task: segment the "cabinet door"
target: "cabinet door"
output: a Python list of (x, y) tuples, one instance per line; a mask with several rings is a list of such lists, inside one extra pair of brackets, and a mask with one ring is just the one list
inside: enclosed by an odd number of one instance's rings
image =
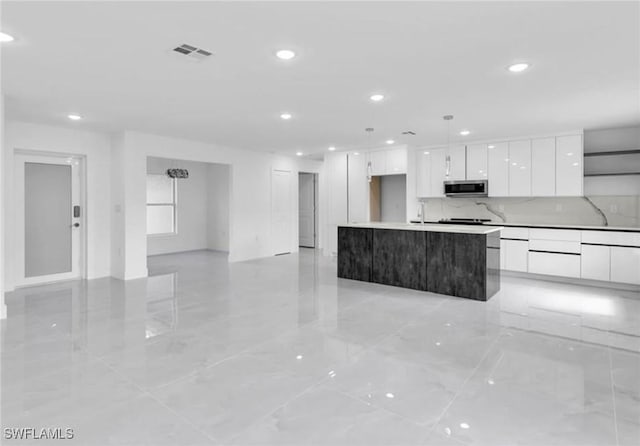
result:
[(504, 259), (505, 263), (503, 268), (507, 270), (524, 272), (528, 272), (528, 241), (520, 240), (502, 240), (505, 251)]
[(348, 154), (348, 221), (353, 222), (368, 222), (368, 198), (369, 184), (367, 180), (367, 158), (363, 154), (355, 155), (355, 153)]
[(444, 197), (444, 186), (443, 184), (445, 180), (446, 170), (446, 149), (429, 149), (431, 160), (430, 189), (430, 197)]
[(582, 245), (581, 254), (581, 278), (605, 281), (610, 281), (610, 246), (588, 245)]
[(531, 191), (533, 196), (554, 196), (556, 187), (556, 155), (555, 138), (532, 139), (531, 156)]
[(403, 148), (397, 148), (399, 149), (386, 150), (386, 174), (405, 174), (407, 171), (407, 149)]
[(492, 144), (488, 144), (488, 178), (489, 196), (500, 197), (509, 196), (509, 168), (508, 143), (494, 143)]
[(384, 175), (387, 173), (386, 162), (387, 160), (386, 155), (386, 151), (375, 151), (373, 152), (369, 152), (369, 161), (371, 164), (371, 173), (375, 176)]
[(453, 146), (449, 148), (448, 153), (450, 157), (449, 168), (449, 177), (446, 179), (452, 181), (465, 180), (466, 178), (466, 151), (465, 146)]
[(509, 196), (531, 196), (531, 140), (525, 140), (523, 141), (515, 141), (509, 142)]
[(428, 150), (417, 150), (415, 155), (416, 157), (416, 193), (417, 197), (427, 197), (431, 196), (431, 184), (430, 180), (431, 172), (431, 152)]
[(633, 284), (640, 284), (640, 248), (628, 247), (617, 247), (611, 246), (611, 254), (610, 277), (612, 282), (628, 283)]
[(582, 196), (583, 188), (583, 150), (582, 135), (571, 135), (556, 138), (556, 196)]
[(486, 180), (488, 177), (487, 163), (488, 163), (487, 144), (477, 144), (475, 145), (470, 145), (466, 147), (467, 166), (466, 170), (467, 176), (466, 180)]

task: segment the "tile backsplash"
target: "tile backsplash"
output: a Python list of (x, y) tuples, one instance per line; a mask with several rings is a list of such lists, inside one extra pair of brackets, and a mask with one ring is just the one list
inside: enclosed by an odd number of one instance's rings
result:
[[(485, 198), (433, 198), (425, 199), (426, 207), (425, 215), (427, 220), (438, 220), (442, 218), (486, 218), (496, 222), (569, 225), (573, 224), (601, 226), (628, 227), (636, 228), (640, 227), (640, 195), (619, 196), (561, 197)], [(417, 216), (417, 205), (415, 213)]]

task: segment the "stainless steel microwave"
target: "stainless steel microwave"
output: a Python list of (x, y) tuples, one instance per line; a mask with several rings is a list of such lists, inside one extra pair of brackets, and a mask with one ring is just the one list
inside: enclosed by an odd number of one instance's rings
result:
[(467, 180), (465, 181), (444, 181), (444, 192), (446, 197), (484, 197), (488, 196), (488, 180)]

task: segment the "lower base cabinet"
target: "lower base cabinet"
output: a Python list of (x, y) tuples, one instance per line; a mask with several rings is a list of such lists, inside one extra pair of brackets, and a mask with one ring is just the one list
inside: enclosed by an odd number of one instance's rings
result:
[(373, 229), (361, 229), (342, 227), (338, 227), (338, 277), (356, 280), (367, 281), (371, 281), (372, 269), (372, 249)]
[(378, 230), (373, 229), (373, 251), (372, 282), (406, 288), (427, 291), (427, 233), (423, 231)]
[(634, 284), (640, 285), (640, 248), (634, 247), (618, 247), (612, 246), (610, 254), (611, 263), (610, 266), (610, 280), (616, 282)]
[(578, 278), (581, 276), (581, 256), (578, 254), (554, 253), (548, 252), (538, 252), (530, 251), (528, 258), (529, 268), (528, 273)]
[(504, 250), (503, 259), (504, 261), (503, 268), (511, 271), (528, 272), (528, 266), (529, 240), (501, 240), (501, 255)]
[(583, 243), (581, 254), (581, 277), (587, 279), (605, 281), (611, 281), (610, 270), (610, 246), (594, 245), (584, 245)]

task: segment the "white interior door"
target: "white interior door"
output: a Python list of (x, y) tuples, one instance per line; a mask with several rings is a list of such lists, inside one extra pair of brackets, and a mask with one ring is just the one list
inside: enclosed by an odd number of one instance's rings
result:
[(291, 183), (291, 171), (273, 170), (272, 175), (272, 241), (273, 250), (275, 255), (289, 253), (291, 252), (291, 247), (292, 237), (291, 230), (293, 214), (292, 206)]
[(315, 181), (314, 174), (308, 173), (299, 173), (299, 246), (311, 248), (315, 248)]
[(80, 167), (81, 159), (73, 157), (68, 158), (15, 154), (15, 172), (16, 210), (15, 214), (16, 240), (16, 281), (17, 285), (29, 285), (77, 278), (81, 277), (81, 236), (83, 228), (83, 211), (80, 207)]

